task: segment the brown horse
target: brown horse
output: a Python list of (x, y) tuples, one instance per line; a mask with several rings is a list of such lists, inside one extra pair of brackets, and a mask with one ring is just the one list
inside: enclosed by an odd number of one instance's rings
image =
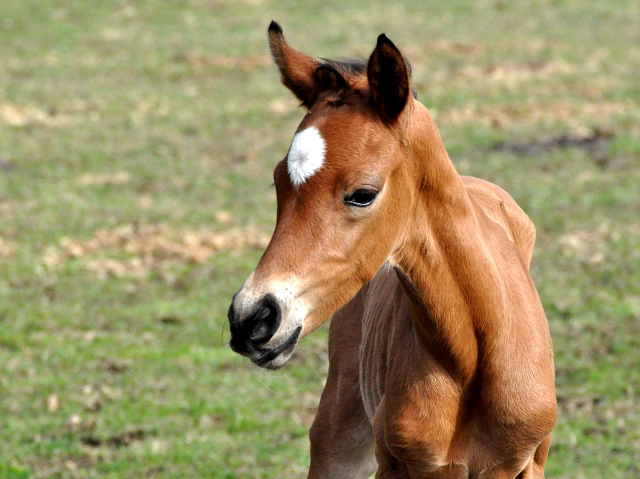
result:
[(376, 478), (542, 479), (556, 412), (552, 346), (545, 314), (528, 270), (536, 231), (526, 215), (503, 189), (482, 180), (457, 175), (428, 110), (411, 94), (409, 65), (388, 37), (381, 35), (368, 61), (318, 61), (289, 47), (278, 23), (269, 26), (269, 44), (283, 81), (308, 110), (285, 158), (276, 166), (274, 174), (278, 205), (276, 230), (259, 264), (235, 296), (229, 311), (232, 349), (262, 367), (276, 369), (287, 361), (299, 340), (333, 315), (329, 343), (330, 373), (311, 432), (311, 478), (366, 478), (377, 469)]

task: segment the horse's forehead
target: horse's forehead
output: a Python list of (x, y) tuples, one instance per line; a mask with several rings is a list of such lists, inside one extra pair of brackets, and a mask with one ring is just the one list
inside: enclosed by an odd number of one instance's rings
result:
[(345, 154), (352, 155), (359, 149), (366, 146), (376, 137), (375, 133), (378, 126), (369, 115), (359, 110), (348, 108), (331, 108), (320, 112), (307, 115), (298, 128), (298, 133), (316, 128), (319, 134), (324, 140), (327, 153), (331, 160), (336, 159)]
[(325, 111), (312, 112), (302, 121), (292, 140), (287, 159), (287, 168), (292, 183), (297, 187), (301, 185), (323, 168), (329, 161), (334, 169), (342, 164), (353, 165), (357, 159), (359, 151), (377, 141), (373, 132), (375, 125), (364, 115), (358, 112)]

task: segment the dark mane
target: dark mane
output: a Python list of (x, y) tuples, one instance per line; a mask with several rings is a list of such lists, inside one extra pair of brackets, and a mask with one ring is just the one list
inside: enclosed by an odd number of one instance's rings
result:
[(328, 67), (334, 69), (343, 75), (356, 76), (366, 74), (367, 68), (367, 60), (363, 58), (334, 60), (322, 58), (322, 63), (320, 63), (320, 67)]
[[(347, 76), (355, 76), (366, 75), (368, 62), (367, 59), (361, 58), (345, 58), (338, 60), (333, 60), (325, 58), (321, 58), (321, 62), (318, 68), (322, 68), (337, 71), (340, 75)], [(410, 78), (412, 74), (412, 68), (409, 60), (405, 58), (405, 62), (409, 72)], [(417, 93), (412, 89), (413, 97), (417, 99)]]

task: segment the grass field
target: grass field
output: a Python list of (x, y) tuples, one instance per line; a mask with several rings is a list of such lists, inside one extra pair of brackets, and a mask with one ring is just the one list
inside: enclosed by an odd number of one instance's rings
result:
[(0, 3), (0, 478), (303, 478), (309, 463), (307, 434), (326, 375), (326, 327), (304, 340), (288, 366), (276, 373), (263, 372), (227, 349), (226, 310), (232, 296), (256, 264), (272, 230), (276, 210), (270, 171), (285, 152), (303, 113), (279, 80), (268, 55), (265, 32), (272, 17), (280, 22), (291, 45), (317, 57), (367, 56), (383, 30), (413, 62), (413, 86), (434, 115), (458, 172), (486, 178), (509, 191), (538, 226), (532, 271), (550, 322), (556, 355), (559, 414), (546, 474), (559, 479), (640, 478), (640, 3), (630, 0), (353, 1), (184, 0), (175, 2), (26, 0)]

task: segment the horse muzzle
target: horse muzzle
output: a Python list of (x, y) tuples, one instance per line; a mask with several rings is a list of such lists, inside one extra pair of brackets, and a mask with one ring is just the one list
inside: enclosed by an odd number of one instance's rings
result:
[(261, 367), (269, 369), (276, 369), (282, 366), (291, 355), (299, 339), (303, 327), (292, 325), (283, 325), (283, 309), (276, 297), (270, 294), (264, 296), (255, 301), (245, 298), (239, 298), (237, 293), (228, 311), (231, 335), (230, 348), (237, 353), (247, 357), (255, 364)]

